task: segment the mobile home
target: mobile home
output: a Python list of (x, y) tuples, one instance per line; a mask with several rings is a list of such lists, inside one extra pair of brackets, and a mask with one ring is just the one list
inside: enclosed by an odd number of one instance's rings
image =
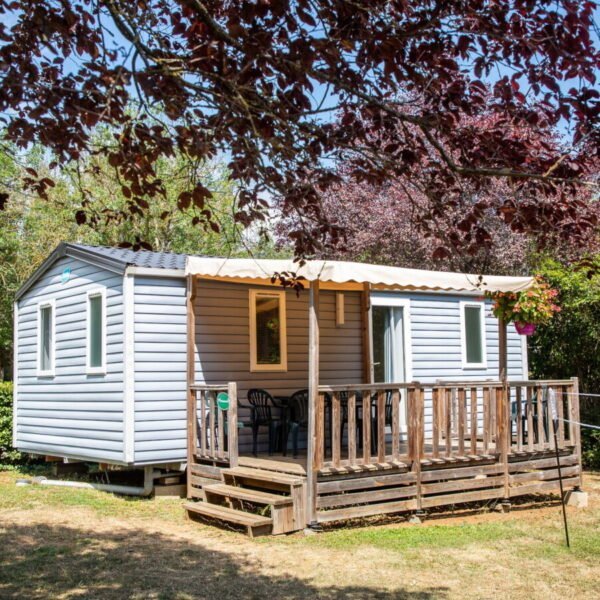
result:
[[(330, 261), (310, 261), (300, 268), (289, 261), (213, 258), (62, 243), (18, 292), (15, 304), (15, 447), (24, 452), (132, 467), (187, 466), (191, 510), (246, 525), (250, 531), (287, 531), (320, 522), (482, 499), (508, 500), (512, 495), (557, 487), (547, 455), (551, 448), (547, 394), (559, 397), (561, 414), (577, 412), (576, 380), (528, 382), (526, 338), (497, 323), (482, 290), (521, 290), (531, 283), (530, 277), (484, 277)], [(578, 429), (561, 421), (561, 448), (572, 486), (579, 485)], [(300, 288), (283, 288), (271, 275), (295, 271), (302, 275)], [(308, 401), (305, 420), (294, 417), (287, 402), (297, 392)], [(271, 521), (240, 508), (252, 501), (271, 505)], [(300, 425), (299, 448), (293, 458), (290, 427)], [(267, 420), (277, 421), (278, 432), (262, 426)], [(257, 426), (264, 403), (269, 414)], [(249, 404), (257, 390), (259, 406)]]

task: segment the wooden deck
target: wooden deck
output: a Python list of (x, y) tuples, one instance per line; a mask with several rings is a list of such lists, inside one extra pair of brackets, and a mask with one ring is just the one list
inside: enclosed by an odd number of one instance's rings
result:
[[(432, 508), (472, 502), (501, 502), (508, 507), (511, 499), (521, 495), (558, 493), (557, 449), (565, 489), (580, 487), (581, 479), (578, 396), (576, 380), (538, 382), (471, 382), (423, 386), (415, 383), (355, 386), (321, 387), (316, 413), (316, 437), (313, 441), (311, 458), (276, 455), (240, 456), (224, 434), (227, 422), (235, 422), (235, 411), (216, 411), (213, 402), (217, 388), (205, 389), (196, 409), (209, 416), (204, 422), (196, 417), (188, 480), (188, 497), (212, 505), (195, 507), (194, 512), (247, 526), (250, 533), (283, 533), (314, 524), (410, 511), (421, 514)], [(247, 518), (244, 513), (266, 505), (271, 515), (270, 525)], [(556, 400), (559, 423), (556, 447), (553, 439), (550, 406)], [(406, 409), (407, 425), (403, 431), (399, 414)], [(429, 402), (429, 423), (425, 424), (425, 401)], [(331, 395), (330, 410), (326, 411), (326, 394)], [(283, 498), (273, 502), (273, 493)], [(362, 415), (372, 415), (372, 419), (362, 419)], [(236, 388), (229, 383), (229, 393)], [(213, 503), (228, 510), (214, 508)]]

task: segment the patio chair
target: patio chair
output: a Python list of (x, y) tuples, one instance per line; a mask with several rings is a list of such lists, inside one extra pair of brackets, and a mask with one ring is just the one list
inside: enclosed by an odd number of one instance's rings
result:
[(268, 426), (268, 453), (273, 454), (279, 430), (281, 425), (281, 415), (277, 416), (273, 414), (275, 408), (282, 410), (281, 405), (277, 403), (271, 394), (263, 389), (249, 389), (247, 395), (247, 399), (250, 405), (251, 416), (250, 423), (252, 429), (253, 443), (253, 455), (257, 457), (258, 433), (261, 426)]
[[(290, 397), (287, 404), (288, 410), (288, 425), (286, 434), (292, 433), (292, 438), (293, 456), (297, 459), (297, 447), (299, 431), (302, 428), (308, 429), (308, 389), (304, 389), (296, 392)], [(344, 425), (347, 420), (347, 394), (341, 391), (340, 396), (342, 412), (341, 417), (341, 440), (343, 437)], [(326, 422), (331, 424), (332, 420), (332, 397), (327, 391), (324, 395), (324, 401), (326, 416)], [(325, 439), (326, 448), (331, 449), (331, 431), (330, 426), (325, 429), (330, 433)], [(286, 455), (287, 445), (287, 435), (284, 444), (284, 456)]]
[[(511, 400), (511, 410), (510, 419), (511, 423), (510, 430), (510, 440), (512, 444), (513, 432), (517, 432), (517, 423), (518, 419), (517, 410), (517, 404), (516, 400)], [(522, 441), (525, 442), (526, 436), (530, 434), (527, 430), (527, 403), (523, 401), (522, 405), (521, 424), (522, 434), (523, 438)], [(535, 394), (532, 398), (532, 408), (536, 401)]]
[[(545, 439), (548, 440), (550, 435), (550, 420), (548, 408), (548, 402), (545, 394), (541, 393), (541, 398), (536, 389), (531, 396), (531, 406), (533, 422), (533, 429), (530, 433), (527, 426), (528, 416), (528, 403), (523, 399), (522, 425), (523, 437), (523, 442), (529, 441), (529, 435), (532, 435), (534, 444), (539, 443), (538, 422), (540, 413), (542, 417), (542, 424), (544, 431)], [(511, 401), (511, 441), (513, 431), (516, 427), (517, 415), (517, 410), (516, 401)]]
[[(378, 393), (373, 393), (370, 400), (375, 407), (375, 412), (371, 419), (371, 449), (372, 453), (376, 453), (378, 444), (378, 424), (377, 401)], [(392, 401), (393, 395), (391, 390), (387, 390), (385, 393), (384, 420), (384, 430), (388, 427), (392, 428), (393, 422), (393, 405)]]
[(283, 454), (286, 455), (288, 438), (290, 432), (292, 436), (293, 457), (297, 459), (298, 451), (298, 441), (299, 431), (302, 427), (308, 430), (308, 390), (304, 389), (296, 392), (291, 396), (288, 402), (289, 415), (288, 418), (288, 426), (284, 441)]
[[(355, 421), (357, 432), (357, 438), (358, 448), (362, 450), (363, 444), (363, 425), (362, 396), (362, 392), (356, 392), (356, 408)], [(340, 439), (343, 439), (344, 429), (348, 423), (348, 392), (340, 392), (340, 401), (342, 410)], [(374, 452), (376, 448), (376, 418), (371, 417), (371, 452)], [(371, 395), (371, 405), (376, 398), (376, 394)], [(391, 398), (390, 400), (390, 424), (391, 422)]]

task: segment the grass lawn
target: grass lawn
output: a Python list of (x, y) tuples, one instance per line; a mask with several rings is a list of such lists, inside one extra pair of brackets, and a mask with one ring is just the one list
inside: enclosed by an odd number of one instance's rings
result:
[(554, 500), (537, 507), (519, 506), (507, 515), (494, 512), (458, 513), (442, 518), (436, 514), (423, 525), (410, 525), (398, 519), (359, 527), (330, 529), (323, 533), (251, 540), (238, 533), (187, 520), (179, 500), (128, 499), (90, 490), (14, 486), (19, 473), (0, 471), (0, 598), (155, 598), (159, 599), (226, 598), (412, 598), (419, 600), (434, 598), (597, 598), (600, 585), (600, 474), (587, 474), (583, 483), (591, 498), (588, 509), (568, 508), (573, 549), (564, 547), (560, 505)]

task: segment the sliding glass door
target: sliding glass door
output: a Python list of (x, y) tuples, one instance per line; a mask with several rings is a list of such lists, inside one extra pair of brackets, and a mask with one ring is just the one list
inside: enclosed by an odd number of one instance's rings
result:
[[(371, 299), (372, 303), (372, 339), (373, 379), (374, 383), (401, 383), (412, 380), (412, 366), (410, 346), (410, 300), (383, 294), (378, 296), (374, 294)], [(400, 425), (400, 440), (406, 441), (406, 393), (402, 391), (401, 396)], [(386, 398), (386, 403), (391, 399)], [(391, 423), (385, 424), (391, 427)]]
[(374, 378), (374, 383), (404, 382), (406, 378), (405, 343), (404, 336), (404, 308), (396, 306), (374, 305), (372, 309), (373, 358)]

